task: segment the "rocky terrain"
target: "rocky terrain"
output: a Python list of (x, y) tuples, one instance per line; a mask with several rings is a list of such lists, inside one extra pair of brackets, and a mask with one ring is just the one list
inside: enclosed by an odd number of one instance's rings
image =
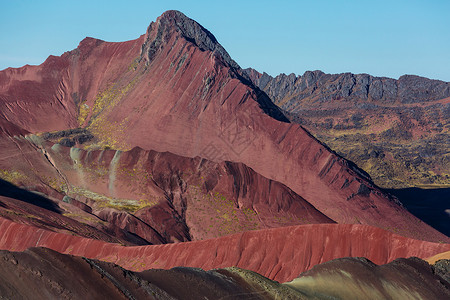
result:
[[(28, 66), (18, 69), (5, 69), (0, 75), (0, 104), (4, 124), (4, 180), (11, 181), (14, 175), (18, 186), (46, 185), (50, 190), (59, 192), (62, 197), (79, 198), (88, 206), (104, 197), (117, 198), (109, 201), (117, 203), (123, 200), (134, 200), (128, 211), (137, 212), (139, 205), (149, 208), (157, 197), (168, 198), (174, 209), (167, 216), (178, 221), (186, 212), (186, 196), (179, 193), (188, 186), (175, 169), (165, 176), (175, 179), (158, 197), (158, 183), (146, 182), (140, 187), (130, 174), (124, 183), (114, 181), (120, 172), (116, 169), (124, 152), (132, 154), (135, 147), (192, 158), (198, 157), (215, 162), (231, 161), (241, 163), (267, 179), (278, 182), (299, 196), (330, 220), (340, 223), (366, 224), (388, 229), (411, 237), (445, 242), (449, 238), (438, 233), (409, 213), (388, 194), (376, 187), (362, 170), (329, 150), (300, 126), (289, 121), (268, 97), (242, 76), (242, 71), (210, 33), (194, 21), (177, 12), (171, 11), (164, 14), (149, 26), (146, 34), (133, 41), (118, 43), (110, 43), (88, 38), (82, 41), (78, 48), (59, 57), (49, 57), (41, 66)], [(140, 179), (149, 171), (135, 164), (138, 154), (124, 168), (130, 173), (141, 172)], [(18, 154), (17, 148), (23, 149), (21, 156), (38, 156), (24, 159), (21, 163), (11, 162), (10, 157)], [(85, 155), (94, 175), (87, 178), (82, 160)], [(216, 184), (217, 179), (211, 178), (203, 191), (208, 193)], [(154, 196), (148, 195), (143, 199), (138, 195), (147, 193), (149, 183), (156, 192)], [(260, 213), (249, 204), (243, 207), (256, 216)], [(61, 164), (58, 152), (65, 153), (66, 165)], [(226, 201), (234, 202), (238, 209), (243, 205), (225, 195)], [(177, 240), (188, 240), (186, 232), (178, 236)], [(45, 178), (39, 174), (50, 168), (50, 172)], [(105, 182), (98, 185), (94, 177)], [(222, 216), (230, 212), (224, 211), (218, 208)], [(240, 192), (227, 190), (228, 195)], [(268, 201), (264, 196), (259, 201)], [(143, 200), (138, 206), (136, 200)], [(248, 225), (241, 224), (242, 230)]]
[[(315, 298), (295, 285), (283, 287), (269, 280), (288, 281), (318, 264), (334, 259), (350, 256), (363, 256), (378, 264), (385, 264), (402, 257), (416, 256), (424, 259), (450, 250), (449, 237), (412, 214), (397, 199), (374, 183), (366, 172), (328, 148), (297, 123), (263, 91), (252, 83), (255, 79), (237, 65), (209, 31), (178, 11), (168, 11), (151, 23), (144, 35), (132, 41), (113, 43), (90, 38), (84, 39), (77, 48), (58, 57), (51, 56), (41, 65), (0, 71), (0, 225), (0, 250), (23, 251), (30, 247), (43, 247), (86, 258), (75, 258), (40, 249), (17, 254), (32, 264), (46, 252), (52, 258), (45, 268), (61, 265), (71, 268), (81, 263), (93, 281), (81, 279), (71, 286), (60, 283), (68, 274), (45, 275), (57, 292), (65, 297), (78, 286), (84, 289), (97, 282), (113, 295), (119, 291), (128, 298), (139, 298), (154, 292), (157, 298), (180, 297), (172, 293), (192, 284), (198, 285), (200, 295), (227, 295), (230, 291), (253, 292), (270, 287)], [(199, 267), (208, 270), (234, 266), (256, 272), (268, 278), (236, 269), (207, 272), (185, 269), (131, 273), (152, 268)], [(15, 285), (5, 282), (0, 290), (6, 295), (24, 287), (25, 279)], [(121, 283), (114, 274), (130, 275), (134, 282)], [(429, 83), (434, 86), (432, 96), (447, 92), (437, 83)], [(376, 286), (381, 295), (392, 295), (384, 287)], [(376, 273), (373, 265), (365, 261), (363, 268)], [(238, 284), (231, 284), (221, 276), (237, 278)], [(426, 274), (432, 271), (413, 264)], [(11, 272), (22, 272), (17, 263)], [(247, 274), (252, 282), (242, 285)], [(128, 270), (123, 270), (106, 262), (112, 262)]]
[(441, 261), (432, 266), (417, 258), (400, 259), (386, 265), (377, 266), (366, 259), (356, 258), (337, 259), (317, 266), (292, 281), (284, 284), (271, 280), (253, 272), (234, 267), (205, 271), (195, 268), (178, 267), (168, 270), (155, 269), (137, 273), (123, 269), (111, 263), (63, 254), (44, 248), (31, 248), (23, 252), (0, 251), (0, 279), (3, 284), (0, 287), (0, 294), (10, 299), (46, 299), (50, 298), (67, 299), (85, 298), (88, 290), (90, 299), (98, 299), (108, 297), (115, 299), (224, 299), (228, 298), (237, 299), (389, 299), (445, 299), (449, 297), (450, 282), (443, 277), (443, 272), (448, 272), (448, 261)]
[(252, 69), (246, 69), (245, 73), (252, 82), (262, 90), (285, 112), (289, 119), (303, 125), (318, 138), (344, 157), (355, 162), (370, 174), (375, 183), (386, 188), (429, 187), (448, 187), (450, 180), (450, 134), (450, 83), (411, 75), (401, 76), (398, 80), (382, 77), (375, 77), (365, 74), (326, 74), (320, 71), (306, 72), (301, 76), (283, 74), (273, 77), (265, 73), (262, 74)]

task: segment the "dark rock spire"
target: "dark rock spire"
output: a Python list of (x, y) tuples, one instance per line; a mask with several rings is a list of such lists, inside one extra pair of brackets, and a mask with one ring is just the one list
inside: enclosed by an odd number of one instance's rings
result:
[(212, 33), (195, 21), (187, 17), (181, 12), (174, 10), (164, 12), (161, 16), (157, 18), (156, 22), (152, 22), (147, 29), (146, 38), (142, 48), (142, 58), (145, 58), (149, 63), (157, 51), (163, 47), (173, 33), (178, 33), (188, 41), (198, 46), (203, 51), (210, 51), (216, 54), (223, 62), (236, 69), (240, 69), (239, 65), (234, 61), (223, 47), (219, 43)]

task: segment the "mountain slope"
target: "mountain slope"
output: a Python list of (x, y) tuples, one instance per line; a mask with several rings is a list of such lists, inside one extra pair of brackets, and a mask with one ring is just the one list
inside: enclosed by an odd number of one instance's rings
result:
[[(10, 299), (86, 298), (99, 298), (110, 297), (116, 299), (221, 299), (225, 298), (242, 299), (326, 299), (334, 297), (358, 299), (363, 295), (372, 299), (380, 299), (404, 297), (410, 299), (417, 297), (424, 299), (437, 299), (449, 296), (449, 283), (442, 278), (436, 268), (431, 267), (417, 258), (399, 260), (387, 265), (377, 266), (366, 260), (358, 259), (340, 259), (318, 266), (290, 283), (282, 284), (270, 280), (256, 273), (234, 267), (207, 271), (191, 268), (176, 268), (169, 270), (150, 269), (139, 273), (128, 271), (110, 263), (58, 253), (44, 248), (32, 248), (22, 253), (0, 251), (0, 279), (3, 284), (0, 287), (0, 296)], [(338, 281), (345, 282), (345, 289), (336, 284)], [(315, 285), (315, 291), (311, 292), (311, 286)]]
[[(311, 297), (334, 299), (444, 299), (450, 297), (449, 282), (445, 279), (445, 272), (440, 271), (441, 266), (445, 266), (449, 261), (442, 261), (433, 267), (420, 259), (412, 257), (408, 259), (398, 259), (388, 264), (378, 266), (363, 258), (347, 258), (334, 260), (317, 266), (301, 275), (286, 285)], [(422, 275), (416, 277), (417, 273)]]
[[(121, 229), (146, 241), (135, 244), (155, 244), (211, 238), (247, 230), (302, 224), (335, 222), (320, 212), (304, 199), (284, 185), (261, 176), (243, 164), (230, 162), (215, 163), (201, 158), (187, 158), (168, 153), (162, 153), (135, 148), (129, 151), (107, 150), (93, 150), (87, 151), (74, 147), (70, 148), (47, 141), (35, 134), (24, 137), (5, 138), (0, 140), (3, 151), (0, 157), (0, 177), (12, 183), (2, 182), (0, 196), (9, 197), (0, 200), (0, 215), (21, 223), (38, 225), (51, 230), (60, 230), (60, 224), (66, 224), (69, 220), (89, 227), (91, 232), (95, 229), (108, 234), (112, 231)], [(111, 242), (117, 241), (91, 233), (94, 237)], [(25, 187), (33, 193), (20, 189), (12, 184)], [(72, 230), (75, 235), (85, 231)]]
[[(109, 43), (89, 38), (82, 41), (78, 48), (59, 57), (50, 57), (42, 66), (3, 70), (0, 76), (2, 117), (26, 131), (48, 137), (53, 135), (44, 132), (82, 127), (90, 139), (85, 143), (68, 139), (58, 141), (72, 147), (70, 153), (79, 153), (78, 147), (88, 150), (102, 149), (129, 150), (135, 147), (189, 157), (201, 157), (215, 162), (230, 161), (242, 163), (269, 180), (276, 181), (290, 189), (328, 218), (340, 223), (362, 223), (392, 230), (406, 236), (435, 241), (448, 241), (447, 237), (421, 222), (370, 181), (361, 170), (332, 152), (297, 124), (290, 123), (268, 97), (242, 76), (242, 71), (208, 31), (179, 12), (169, 10), (149, 26), (146, 34), (133, 41), (118, 43)], [(33, 87), (28, 93), (27, 87)]]

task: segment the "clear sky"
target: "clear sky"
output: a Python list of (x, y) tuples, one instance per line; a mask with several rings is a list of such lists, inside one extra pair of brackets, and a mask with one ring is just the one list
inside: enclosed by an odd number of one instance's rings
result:
[(289, 73), (303, 74), (307, 70), (321, 70), (328, 73), (352, 72), (397, 78), (404, 74), (413, 74), (441, 80), (450, 81), (450, 0), (390, 0), (368, 1), (364, 0), (346, 1), (317, 0), (299, 1), (232, 1), (91, 1), (44, 1), (0, 0), (0, 69), (42, 63), (48, 55), (60, 55), (66, 51), (74, 49), (83, 38), (88, 36), (110, 41), (121, 41), (135, 39), (145, 32), (147, 26), (166, 10), (173, 9), (179, 10), (209, 29), (242, 68), (251, 67), (270, 74)]

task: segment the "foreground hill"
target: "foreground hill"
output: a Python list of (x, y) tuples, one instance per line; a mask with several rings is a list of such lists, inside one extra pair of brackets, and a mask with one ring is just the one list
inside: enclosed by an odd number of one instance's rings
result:
[(252, 69), (246, 69), (245, 73), (255, 85), (268, 94), (275, 104), (281, 108), (291, 120), (303, 125), (312, 133), (344, 157), (355, 162), (370, 174), (376, 184), (385, 188), (428, 187), (450, 186), (450, 83), (411, 75), (401, 76), (398, 80), (382, 77), (375, 77), (365, 74), (326, 74), (320, 71), (306, 72), (301, 76), (283, 74), (273, 77), (265, 73), (262, 74)]
[(256, 273), (234, 267), (205, 271), (195, 268), (176, 268), (169, 270), (152, 269), (137, 273), (126, 270), (110, 263), (68, 255), (64, 255), (45, 248), (33, 248), (21, 253), (4, 251), (0, 251), (0, 281), (4, 284), (0, 285), (0, 296), (10, 299), (46, 299), (50, 298), (67, 299), (79, 298), (146, 299), (222, 299), (226, 298), (239, 299), (403, 299), (445, 299), (450, 297), (450, 283), (443, 276), (446, 260), (432, 266), (417, 258), (400, 259), (386, 265), (378, 266), (365, 259), (351, 258), (335, 260), (315, 267), (291, 282), (283, 284), (266, 278)]
[[(87, 38), (81, 42), (78, 48), (59, 57), (50, 57), (41, 65), (0, 71), (0, 107), (4, 145), (14, 153), (3, 152), (3, 178), (24, 187), (38, 185), (73, 199), (79, 199), (94, 211), (105, 201), (122, 211), (137, 213), (139, 207), (150, 211), (158, 197), (170, 203), (155, 219), (146, 213), (135, 215), (141, 220), (148, 215), (145, 223), (154, 229), (167, 241), (184, 241), (194, 237), (208, 237), (250, 229), (254, 226), (242, 222), (247, 217), (239, 216), (231, 231), (225, 230), (211, 234), (183, 221), (189, 213), (189, 202), (183, 193), (188, 181), (175, 169), (165, 169), (161, 184), (169, 184), (169, 191), (153, 180), (145, 179), (143, 190), (131, 176), (123, 182), (114, 180), (119, 174), (115, 167), (123, 151), (131, 150), (122, 171), (133, 175), (135, 164), (144, 155), (130, 149), (138, 147), (147, 151), (169, 152), (176, 155), (170, 158), (177, 161), (179, 156), (196, 158), (200, 166), (204, 159), (221, 164), (217, 168), (226, 168), (208, 177), (201, 172), (196, 175), (207, 179), (199, 183), (208, 194), (219, 184), (215, 193), (233, 195), (233, 201), (225, 196), (238, 210), (247, 209), (258, 217), (256, 229), (300, 223), (307, 214), (307, 221), (366, 224), (391, 230), (406, 236), (433, 241), (448, 241), (448, 237), (431, 228), (412, 215), (389, 195), (375, 186), (363, 171), (328, 149), (300, 126), (289, 121), (264, 93), (243, 77), (243, 72), (208, 30), (179, 12), (169, 10), (149, 26), (146, 34), (133, 41), (113, 43)], [(166, 234), (157, 228), (163, 220), (172, 220), (182, 234)], [(104, 221), (112, 220), (123, 227), (125, 216), (109, 211), (97, 216)], [(283, 198), (293, 203), (306, 214), (300, 215), (284, 210)], [(273, 183), (282, 188), (283, 197), (266, 198)], [(233, 218), (224, 207), (217, 207), (219, 217), (234, 223)], [(87, 178), (86, 169), (90, 169), (105, 183), (97, 184)], [(264, 220), (275, 211), (281, 211), (280, 219)], [(52, 176), (40, 175), (41, 167), (48, 169), (50, 163)], [(57, 161), (59, 155), (65, 155), (65, 166)], [(137, 164), (140, 173), (148, 172), (143, 165)], [(234, 185), (240, 182), (249, 187), (247, 196), (247, 189)], [(254, 172), (266, 179), (252, 179)], [(228, 175), (227, 181), (219, 180), (220, 175)], [(214, 228), (216, 223), (200, 223)], [(28, 149), (17, 156), (17, 149)], [(188, 168), (195, 173), (192, 160)], [(255, 203), (266, 203), (258, 209)], [(26, 135), (26, 140), (13, 136)], [(42, 144), (40, 137), (51, 144)], [(222, 161), (230, 161), (238, 164), (227, 164)], [(197, 199), (202, 206), (205, 200)], [(29, 155), (41, 156), (31, 159)], [(10, 157), (19, 157), (12, 162)], [(33, 159), (40, 161), (36, 166)]]

